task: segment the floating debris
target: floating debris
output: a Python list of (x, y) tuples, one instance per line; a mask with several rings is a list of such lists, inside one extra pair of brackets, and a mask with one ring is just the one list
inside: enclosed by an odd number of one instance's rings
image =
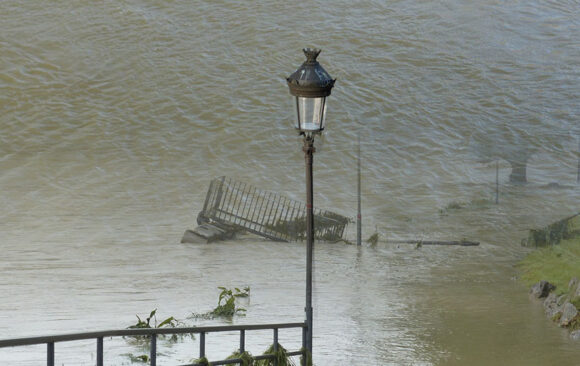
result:
[[(223, 176), (211, 181), (206, 197), (203, 209), (198, 215), (197, 219), (198, 227), (193, 230), (187, 230), (183, 237), (182, 242), (207, 242), (231, 238), (236, 232), (245, 231), (276, 241), (287, 241), (304, 240), (306, 236), (306, 207), (304, 203), (286, 198), (279, 194), (262, 190), (242, 182), (238, 182)], [(317, 240), (334, 241), (344, 240), (343, 236), (347, 225), (350, 220), (346, 217), (329, 211), (314, 209), (314, 235)]]
[(418, 248), (424, 245), (438, 245), (459, 246), (477, 246), (481, 243), (472, 241), (465, 240), (455, 241), (444, 241), (422, 240), (389, 240), (388, 243), (401, 244), (414, 244)]

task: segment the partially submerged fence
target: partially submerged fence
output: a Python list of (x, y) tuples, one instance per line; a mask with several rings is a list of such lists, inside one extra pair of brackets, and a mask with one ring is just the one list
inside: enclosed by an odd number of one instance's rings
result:
[[(226, 177), (220, 177), (211, 181), (206, 197), (203, 209), (198, 216), (198, 224), (215, 222), (223, 225), (236, 227), (273, 240), (282, 241), (300, 240), (305, 239), (306, 231), (306, 212), (305, 205), (301, 202), (289, 199), (279, 194), (262, 190), (242, 182), (238, 182)], [(349, 219), (341, 215), (324, 210), (314, 209), (315, 237), (320, 240), (336, 241), (342, 239)]]
[[(278, 348), (278, 330), (286, 328), (302, 328), (302, 349), (287, 352), (287, 356), (296, 356), (300, 355), (306, 357), (304, 349), (305, 333), (307, 328), (306, 323), (282, 323), (278, 324), (246, 325), (178, 328), (152, 328), (128, 329), (83, 333), (68, 334), (49, 336), (0, 340), (0, 348), (47, 344), (47, 366), (55, 366), (55, 343), (93, 339), (96, 340), (96, 366), (104, 366), (104, 338), (115, 337), (125, 337), (146, 336), (150, 337), (150, 366), (157, 366), (157, 335), (199, 334), (199, 358), (206, 357), (205, 346), (205, 337), (207, 333), (238, 331), (240, 335), (239, 346), (240, 353), (245, 352), (246, 331), (261, 330), (272, 330), (274, 350)], [(209, 361), (211, 365), (242, 364), (242, 359), (228, 359), (226, 360)], [(276, 364), (276, 355), (265, 354), (253, 357), (254, 360), (272, 360)], [(203, 366), (203, 364), (197, 364), (193, 363), (182, 366)]]

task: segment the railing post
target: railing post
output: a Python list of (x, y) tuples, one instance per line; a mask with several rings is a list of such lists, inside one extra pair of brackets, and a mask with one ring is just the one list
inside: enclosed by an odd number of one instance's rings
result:
[(240, 331), (240, 345), (239, 350), (240, 348), (240, 353), (244, 353), (245, 351), (245, 330), (243, 329), (241, 330)]
[[(206, 333), (240, 331), (240, 353), (246, 352), (245, 345), (245, 336), (247, 331), (262, 330), (273, 330), (273, 349), (276, 354), (282, 349), (279, 343), (279, 329), (302, 328), (302, 350), (288, 351), (290, 356), (303, 355), (302, 360), (309, 359), (311, 354), (306, 346), (308, 342), (308, 322), (298, 323), (261, 324), (251, 324), (239, 326), (226, 326), (192, 327), (176, 328), (168, 332), (157, 331), (152, 329), (145, 333), (140, 329), (135, 330), (127, 329), (106, 331), (65, 334), (53, 336), (7, 339), (0, 339), (0, 349), (7, 347), (17, 347), (35, 345), (46, 345), (46, 366), (55, 366), (55, 344), (58, 343), (85, 340), (96, 340), (96, 359), (92, 365), (104, 366), (104, 338), (111, 337), (120, 337), (131, 336), (150, 337), (150, 347), (149, 362), (150, 366), (156, 366), (157, 340), (159, 334), (200, 334), (200, 349), (199, 358), (206, 358)], [(217, 364), (231, 364), (228, 360), (213, 361)], [(259, 359), (273, 359), (273, 356), (260, 356)], [(275, 360), (270, 363), (278, 366), (281, 364)]]
[(97, 340), (97, 366), (103, 366), (103, 337), (98, 337)]
[(156, 366), (156, 356), (157, 350), (156, 352), (157, 340), (157, 335), (152, 333), (151, 338), (150, 357), (150, 366)]
[(51, 342), (47, 343), (47, 366), (54, 366), (54, 350), (55, 350), (54, 346), (54, 342)]
[(199, 358), (201, 358), (205, 357), (205, 332), (200, 332), (200, 347)]
[(277, 357), (278, 353), (278, 328), (274, 328), (273, 331), (273, 347), (274, 353), (276, 356), (276, 358), (274, 358), (274, 363), (273, 361), (274, 366), (278, 366), (278, 361)]
[[(302, 346), (303, 356), (303, 360), (306, 360), (307, 354), (307, 323), (305, 323), (305, 325), (302, 329)], [(302, 364), (305, 365), (305, 363)]]

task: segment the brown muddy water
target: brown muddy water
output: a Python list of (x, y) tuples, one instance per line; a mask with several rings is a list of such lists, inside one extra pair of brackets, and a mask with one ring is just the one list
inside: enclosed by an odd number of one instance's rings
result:
[[(316, 243), (314, 272), (314, 360), (317, 365), (571, 365), (580, 363), (580, 346), (544, 317), (540, 306), (530, 301), (513, 265), (528, 252), (519, 243), (530, 227), (541, 226), (579, 211), (580, 191), (577, 184), (580, 59), (580, 3), (576, 1), (306, 1), (302, 3), (221, 1), (0, 1), (0, 270), (0, 338), (124, 328), (157, 307), (160, 318), (174, 316), (191, 324), (230, 324), (224, 320), (187, 321), (189, 314), (215, 308), (220, 286), (251, 287), (246, 316), (234, 318), (234, 324), (302, 321), (304, 308), (305, 243), (272, 243), (252, 236), (210, 245), (179, 244), (183, 230), (193, 227), (211, 178), (223, 175), (303, 201), (304, 165), (300, 140), (291, 127), (293, 113), (284, 79), (303, 62), (302, 47), (322, 47), (320, 61), (337, 81), (328, 110), (328, 128), (315, 156), (315, 206), (356, 217), (356, 136), (361, 134), (363, 161), (363, 237), (379, 232), (382, 241), (375, 247)], [(57, 344), (57, 365), (93, 365), (95, 360), (93, 343)], [(0, 350), (0, 365), (42, 365), (45, 347)], [(198, 354), (192, 341), (159, 346), (162, 364), (184, 363)], [(387, 239), (458, 240), (464, 238), (481, 242), (479, 247), (437, 247), (388, 244)], [(107, 365), (131, 364), (126, 353), (144, 353), (124, 340), (106, 341)], [(529, 151), (527, 185), (509, 184), (509, 158)], [(225, 340), (208, 338), (210, 356), (226, 356), (237, 346), (235, 334)], [(270, 341), (268, 333), (248, 339), (249, 351), (259, 354)], [(280, 334), (284, 346), (298, 347), (299, 334)], [(495, 161), (499, 159), (499, 205), (495, 205)], [(445, 210), (452, 203), (463, 203), (463, 209)], [(348, 237), (354, 240), (355, 226), (349, 227)]]

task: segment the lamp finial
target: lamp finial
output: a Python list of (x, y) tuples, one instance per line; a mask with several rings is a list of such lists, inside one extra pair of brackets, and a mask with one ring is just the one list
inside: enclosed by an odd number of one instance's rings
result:
[(317, 63), (317, 60), (316, 60), (321, 51), (320, 49), (312, 48), (304, 48), (303, 51), (306, 57), (307, 58), (306, 63), (310, 64)]

